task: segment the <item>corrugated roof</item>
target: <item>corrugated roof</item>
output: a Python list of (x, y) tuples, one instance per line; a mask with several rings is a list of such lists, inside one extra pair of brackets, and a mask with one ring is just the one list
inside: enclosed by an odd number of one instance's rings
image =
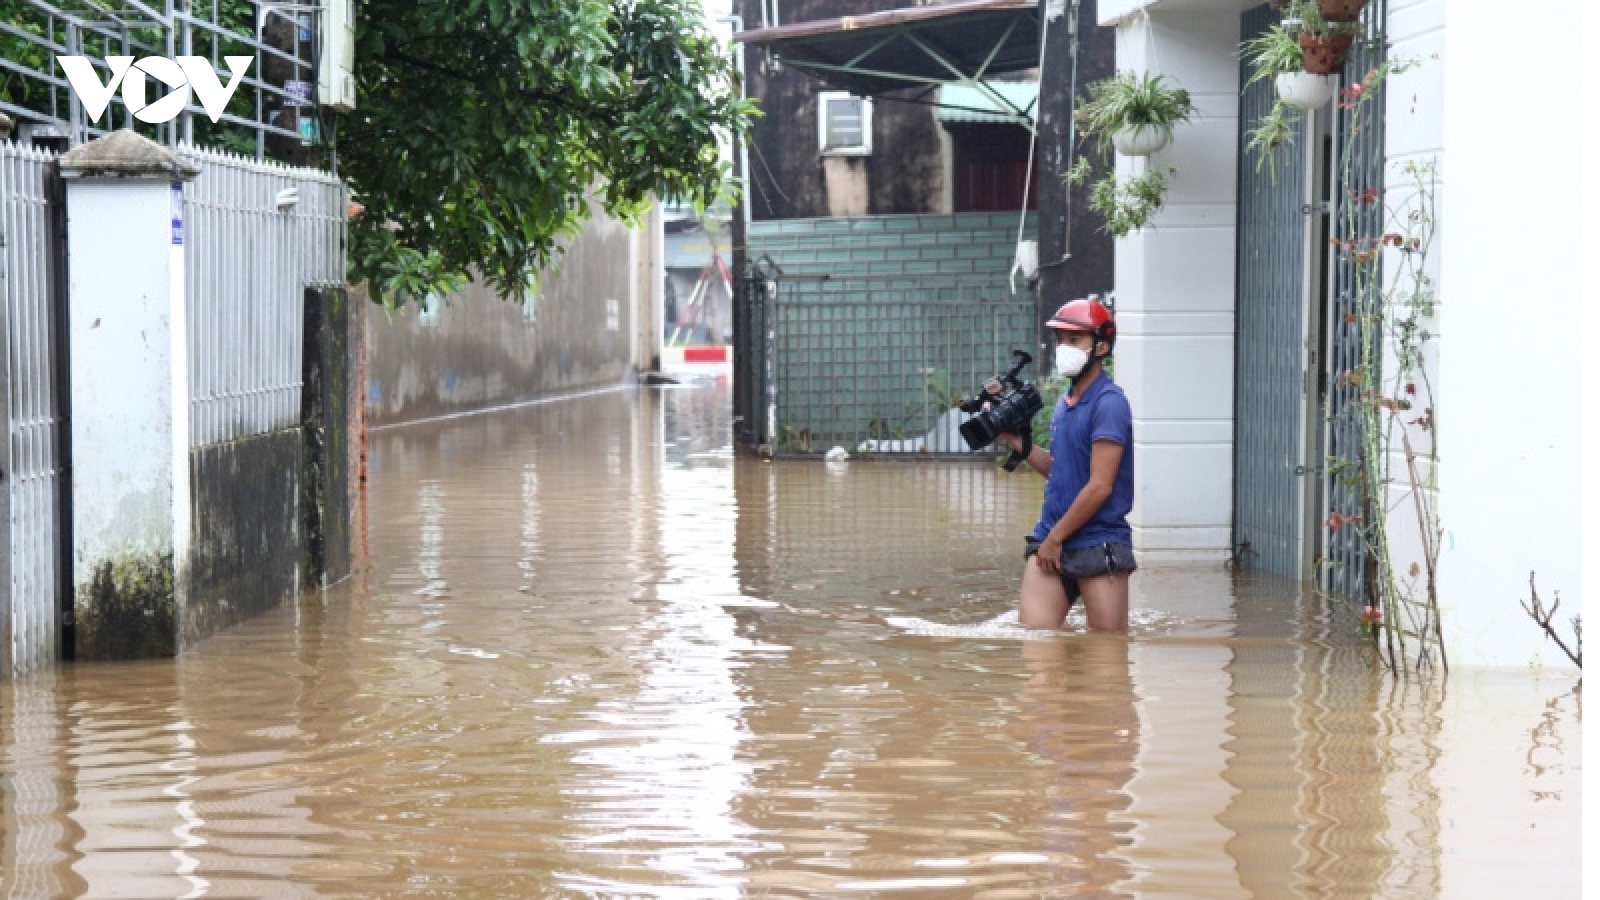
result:
[(1000, 96), (1010, 107), (999, 104), (987, 94), (975, 87), (960, 85), (941, 86), (936, 114), (939, 121), (966, 124), (1020, 124), (1016, 110), (1022, 110), (1031, 121), (1037, 113), (1038, 82), (988, 82), (987, 86)]

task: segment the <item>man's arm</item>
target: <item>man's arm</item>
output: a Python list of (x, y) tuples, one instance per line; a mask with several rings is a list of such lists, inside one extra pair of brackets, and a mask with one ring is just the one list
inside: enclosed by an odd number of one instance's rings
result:
[(1099, 440), (1092, 443), (1089, 478), (1067, 511), (1058, 521), (1041, 544), (1037, 556), (1041, 569), (1050, 574), (1059, 574), (1059, 562), (1064, 541), (1091, 519), (1112, 493), (1124, 450), (1122, 444), (1109, 440)]

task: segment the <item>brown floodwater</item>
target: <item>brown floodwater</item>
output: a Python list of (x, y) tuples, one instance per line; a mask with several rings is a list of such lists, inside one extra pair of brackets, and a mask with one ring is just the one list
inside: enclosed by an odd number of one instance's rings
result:
[(0, 898), (256, 897), (1047, 898), (1577, 897), (1580, 880), (1581, 695), (1572, 676), (1457, 671), (1444, 681), (1400, 681), (1383, 674), (1350, 623), (1286, 582), (1203, 567), (1147, 568), (1136, 577), (1131, 636), (1087, 635), (1077, 614), (1062, 634), (1027, 634), (1012, 614), (1024, 534), (1037, 511), (1041, 480), (974, 463), (760, 461), (731, 452), (727, 385), (609, 393), (374, 433), (359, 575), (214, 638), (177, 661), (70, 665), (0, 684)]

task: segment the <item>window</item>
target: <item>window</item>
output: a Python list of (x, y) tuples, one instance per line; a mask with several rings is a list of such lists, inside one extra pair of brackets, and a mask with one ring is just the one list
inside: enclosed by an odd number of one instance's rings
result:
[(824, 155), (869, 155), (871, 151), (871, 101), (842, 92), (820, 92), (818, 96), (820, 149)]
[(952, 138), (953, 157), (952, 174), (954, 212), (989, 211), (1016, 211), (1022, 208), (1025, 194), (1028, 209), (1037, 209), (1038, 197), (1037, 179), (1029, 187), (1028, 166), (1031, 135), (1026, 129), (1013, 125), (951, 123), (948, 128)]

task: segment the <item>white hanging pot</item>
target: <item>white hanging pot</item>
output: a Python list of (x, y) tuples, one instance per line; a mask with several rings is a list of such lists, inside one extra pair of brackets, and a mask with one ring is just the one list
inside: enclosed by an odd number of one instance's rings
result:
[(1291, 72), (1277, 75), (1275, 80), (1278, 96), (1286, 105), (1300, 109), (1318, 109), (1329, 102), (1337, 91), (1338, 75), (1317, 75), (1304, 72)]
[(1169, 140), (1169, 133), (1163, 127), (1151, 125), (1139, 125), (1122, 128), (1113, 134), (1113, 143), (1117, 152), (1126, 156), (1148, 156), (1164, 148)]

